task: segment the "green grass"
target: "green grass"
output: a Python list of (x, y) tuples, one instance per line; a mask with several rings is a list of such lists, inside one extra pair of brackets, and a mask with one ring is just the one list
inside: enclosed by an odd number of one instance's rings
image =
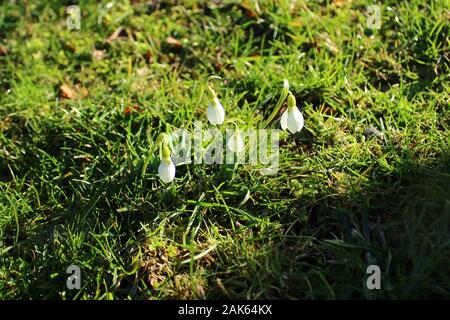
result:
[[(117, 1), (107, 10), (107, 1), (79, 1), (82, 12), (81, 30), (67, 30), (65, 9), (72, 1), (28, 1), (25, 7), (6, 0), (0, 6), (0, 276), (0, 298), (50, 299), (205, 299), (228, 298), (253, 299), (361, 299), (448, 298), (450, 294), (450, 127), (450, 6), (448, 1), (382, 1), (380, 31), (366, 28), (368, 1), (301, 1), (259, 1), (259, 12), (253, 0), (242, 6), (238, 2), (174, 1)], [(157, 134), (176, 127), (193, 128), (193, 120), (202, 120), (206, 126), (204, 82), (211, 74), (223, 78), (212, 81), (229, 117), (245, 120), (245, 127), (255, 127), (272, 113), (286, 78), (305, 118), (305, 128), (296, 135), (282, 134), (279, 172), (274, 176), (260, 176), (258, 166), (184, 165), (177, 167), (177, 177), (169, 187), (162, 184), (157, 175), (158, 157), (152, 151)], [(366, 290), (366, 267), (378, 263), (382, 272), (382, 290)], [(68, 290), (66, 268), (73, 263), (82, 268), (82, 290)], [(88, 94), (78, 99), (62, 99), (59, 87), (65, 83), (87, 89)], [(109, 42), (108, 37), (121, 26), (129, 35)], [(101, 61), (90, 57), (94, 48), (105, 51)], [(181, 48), (165, 42), (169, 36), (181, 41)], [(279, 128), (278, 117), (270, 128)]]

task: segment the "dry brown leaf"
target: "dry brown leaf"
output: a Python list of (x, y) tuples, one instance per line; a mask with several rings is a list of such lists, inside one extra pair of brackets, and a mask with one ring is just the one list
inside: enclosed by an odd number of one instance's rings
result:
[(334, 4), (338, 7), (340, 7), (346, 4), (346, 3), (350, 3), (352, 1), (350, 0), (333, 0), (333, 4)]
[(106, 41), (108, 42), (112, 42), (120, 38), (128, 38), (128, 34), (126, 30), (124, 28), (120, 27), (116, 29)]
[(150, 50), (151, 49), (147, 49), (147, 50), (144, 55), (145, 59), (146, 59), (147, 63), (151, 64), (152, 62), (152, 54)]
[(77, 49), (75, 45), (71, 43), (66, 43), (64, 44), (65, 48), (74, 53), (78, 50)]
[(8, 128), (9, 128), (9, 127), (12, 122), (12, 118), (10, 116), (6, 116), (4, 119), (0, 120), (0, 132)]
[(67, 84), (64, 84), (60, 86), (61, 96), (61, 98), (65, 99), (69, 99), (73, 100), (77, 98), (77, 92), (71, 87)]
[(0, 56), (4, 56), (7, 55), (7, 49), (1, 46), (0, 47)]
[(175, 47), (180, 48), (182, 47), (182, 43), (178, 40), (173, 37), (170, 36), (166, 38), (166, 43), (170, 45)]
[(295, 27), (300, 27), (304, 25), (304, 23), (299, 19), (297, 19), (289, 23), (290, 26)]
[(82, 99), (88, 96), (88, 90), (85, 88), (77, 84), (75, 87), (73, 87), (67, 83), (60, 86), (60, 94), (61, 98), (66, 99), (74, 100), (77, 99)]
[(145, 110), (141, 110), (143, 109), (136, 105), (134, 106), (129, 106), (125, 108), (124, 112), (127, 116), (128, 115), (131, 113), (135, 111), (138, 112), (142, 113)]
[(253, 19), (257, 19), (258, 18), (258, 14), (260, 11), (260, 9), (256, 2), (256, 6), (254, 9), (252, 6), (250, 2), (251, 1), (244, 0), (240, 5), (240, 6), (245, 12), (246, 16)]
[(92, 54), (91, 52), (91, 57), (93, 61), (99, 61), (103, 59), (105, 52), (102, 50), (93, 49)]

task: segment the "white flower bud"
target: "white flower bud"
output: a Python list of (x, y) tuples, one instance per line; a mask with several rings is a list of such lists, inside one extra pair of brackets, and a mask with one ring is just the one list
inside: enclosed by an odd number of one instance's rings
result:
[(175, 170), (176, 172), (175, 166), (170, 157), (170, 151), (167, 145), (165, 144), (164, 144), (162, 152), (162, 159), (160, 164), (158, 168), (158, 174), (160, 178), (164, 183), (168, 183), (172, 182), (175, 176)]
[(207, 112), (207, 117), (209, 121), (212, 125), (221, 125), (224, 121), (225, 115), (225, 111), (222, 105), (217, 97), (214, 97), (212, 102), (208, 105)]
[(233, 152), (237, 153), (241, 152), (244, 148), (244, 143), (242, 137), (238, 128), (237, 127), (233, 134), (230, 138), (227, 145), (229, 149)]
[(297, 132), (301, 131), (304, 125), (304, 119), (302, 114), (299, 110), (296, 105), (295, 97), (291, 94), (289, 94), (288, 99), (288, 107), (281, 117), (281, 126), (283, 130), (287, 129), (293, 134)]

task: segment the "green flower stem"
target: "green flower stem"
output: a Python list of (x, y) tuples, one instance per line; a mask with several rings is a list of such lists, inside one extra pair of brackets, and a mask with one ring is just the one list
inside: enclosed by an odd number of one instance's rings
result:
[(268, 118), (264, 123), (262, 127), (263, 128), (267, 127), (275, 117), (278, 113), (281, 108), (282, 105), (286, 99), (288, 95), (289, 91), (289, 84), (287, 80), (284, 80), (284, 84), (282, 92), (278, 101), (274, 109)]

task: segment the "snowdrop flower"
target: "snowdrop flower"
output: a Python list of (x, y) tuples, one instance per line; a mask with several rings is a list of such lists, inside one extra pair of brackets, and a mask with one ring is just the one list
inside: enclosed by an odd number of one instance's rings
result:
[(240, 133), (240, 131), (236, 126), (236, 128), (233, 134), (230, 138), (227, 145), (230, 150), (235, 153), (237, 153), (241, 152), (244, 148), (244, 143), (242, 137)]
[(283, 130), (287, 129), (293, 134), (300, 131), (303, 127), (304, 123), (304, 119), (302, 114), (297, 107), (295, 97), (289, 91), (288, 100), (288, 108), (283, 114), (281, 118), (281, 126)]
[(163, 145), (161, 162), (158, 168), (158, 174), (160, 178), (164, 183), (168, 183), (172, 182), (175, 176), (175, 166), (171, 159), (170, 154), (170, 150), (166, 143), (163, 144)]
[(225, 115), (225, 111), (216, 94), (213, 89), (209, 86), (208, 87), (208, 88), (210, 92), (213, 99), (212, 100), (209, 104), (207, 110), (207, 117), (209, 121), (212, 125), (221, 125), (224, 121)]

